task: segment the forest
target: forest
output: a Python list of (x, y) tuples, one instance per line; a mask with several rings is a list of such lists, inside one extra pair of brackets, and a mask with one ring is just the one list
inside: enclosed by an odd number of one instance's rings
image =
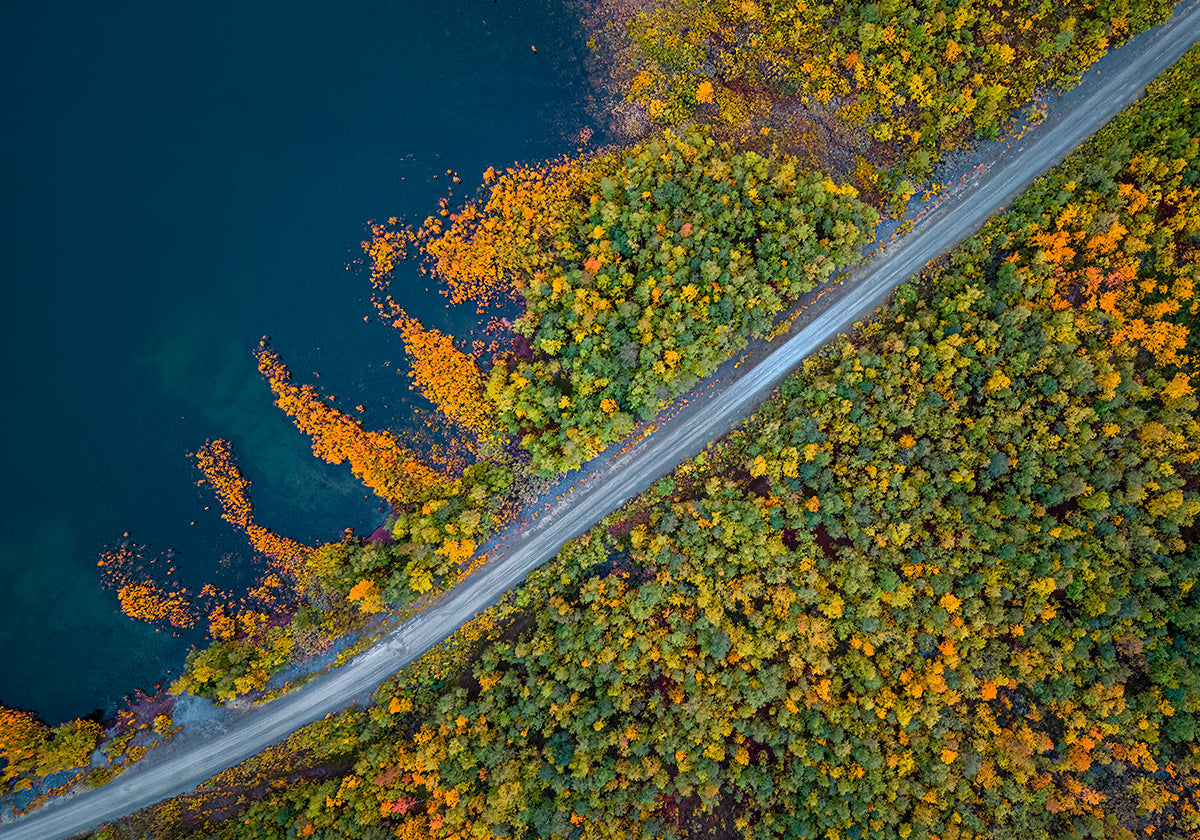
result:
[[(1200, 837), (1200, 625), (1197, 547), (1196, 253), (1200, 243), (1200, 51), (1196, 47), (1130, 108), (949, 255), (901, 287), (871, 319), (806, 361), (750, 419), (566, 547), (500, 603), (382, 685), (370, 704), (333, 715), (194, 791), (98, 831), (93, 837), (267, 838), (535, 836), (554, 837), (1027, 837)], [(266, 340), (254, 352), (266, 388), (323, 460), (344, 464), (393, 510), (385, 529), (321, 546), (302, 545), (259, 524), (230, 443), (208, 440), (194, 459), (227, 519), (272, 565), (246, 598), (208, 588), (194, 597), (160, 582), (137, 546), (123, 542), (99, 560), (106, 581), (130, 616), (171, 627), (208, 621), (211, 645), (193, 653), (176, 685), (105, 726), (82, 719), (51, 729), (26, 712), (0, 708), (1, 792), (19, 792), (50, 776), (59, 787), (102, 784), (172, 731), (171, 698), (186, 692), (222, 702), (267, 697), (274, 674), (332, 650), (350, 632), (364, 644), (388, 616), (411, 616), (475, 570), (479, 547), (550, 480), (619, 442), (772, 326), (791, 304), (860, 260), (881, 216), (927, 175), (938, 154), (992, 133), (1048, 79), (1065, 86), (1112, 42), (1161, 20), (1161, 5), (825, 5), (659, 4), (596, 36), (639, 69), (622, 93), (663, 127), (628, 146), (485, 174), (480, 197), (411, 226), (395, 218), (373, 226), (363, 251), (378, 316), (397, 329), (410, 360), (412, 386), (440, 409), (415, 446), (391, 430), (370, 430), (313, 386), (299, 383)], [(389, 275), (401, 259), (419, 259), (453, 301), (518, 313), (500, 340), (468, 347), (410, 317), (390, 294)], [(812, 152), (769, 141), (757, 119), (782, 97), (835, 108), (839, 124), (871, 138), (837, 178), (812, 169)]]
[[(894, 305), (857, 335), (809, 362), (753, 421), (564, 552), (535, 626), (513, 642), (491, 645), (422, 720), (403, 715), (410, 738), (360, 757), (333, 800), (377, 796), (413, 834), (469, 832), (650, 836), (726, 831), (747, 836), (1123, 835), (1193, 836), (1200, 827), (1195, 716), (1199, 699), (1195, 548), (1190, 537), (1199, 503), (1190, 473), (1199, 453), (1191, 377), (1197, 211), (1197, 54), (1195, 50), (1133, 113), (1129, 112), (952, 255), (946, 266), (897, 293)], [(377, 708), (409, 695), (399, 679)]]
[[(494, 833), (575, 836), (1020, 836), (1194, 836), (1198, 829), (1196, 557), (1190, 534), (1200, 505), (1190, 473), (1199, 454), (1191, 376), (1197, 158), (1196, 51), (1125, 114), (936, 269), (898, 291), (891, 306), (856, 333), (811, 359), (752, 420), (575, 542), (494, 611), (384, 685), (371, 706), (310, 727), (276, 756), (274, 794), (237, 808), (237, 821), (203, 823), (205, 793), (142, 817), (162, 836), (463, 836)], [(247, 789), (233, 770), (207, 797)], [(318, 778), (295, 779), (299, 756)]]
[(1028, 105), (1049, 82), (1068, 89), (1110, 46), (1165, 19), (1172, 4), (1165, 2), (942, 2), (938, 0), (866, 2), (799, 2), (704, 0), (690, 4), (661, 0), (647, 4), (603, 3), (591, 22), (591, 48), (618, 56), (609, 71), (627, 103), (637, 106), (636, 120), (663, 126), (700, 121), (749, 140), (762, 132), (809, 142), (820, 137), (828, 148), (811, 152), (825, 170), (852, 174), (859, 190), (899, 200), (926, 178), (941, 155), (966, 144), (975, 136), (996, 137), (1004, 120)]

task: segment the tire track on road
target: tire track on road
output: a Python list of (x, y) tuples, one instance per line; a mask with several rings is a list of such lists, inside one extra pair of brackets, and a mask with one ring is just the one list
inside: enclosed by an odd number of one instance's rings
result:
[(796, 364), (875, 309), (891, 290), (976, 230), (993, 213), (1071, 152), (1141, 94), (1146, 86), (1200, 38), (1200, 0), (1191, 0), (1178, 6), (1171, 21), (1136, 38), (1116, 52), (1129, 60), (1107, 75), (1085, 74), (1084, 83), (1066, 95), (1039, 132), (1003, 154), (972, 190), (947, 200), (922, 219), (908, 236), (899, 239), (823, 297), (821, 311), (788, 340), (721, 389), (703, 383), (686, 399), (687, 405), (650, 436), (606, 464), (580, 488), (520, 532), (525, 534), (486, 566), (453, 590), (441, 603), (393, 630), (384, 641), (342, 666), (277, 699), (233, 714), (223, 732), (157, 748), (106, 786), (55, 801), (22, 818), (0, 825), (0, 840), (60, 840), (190, 789), (312, 722), (372, 692), (380, 682), (447, 637), (556, 553), (564, 542), (590, 529), (596, 522), (745, 418)]

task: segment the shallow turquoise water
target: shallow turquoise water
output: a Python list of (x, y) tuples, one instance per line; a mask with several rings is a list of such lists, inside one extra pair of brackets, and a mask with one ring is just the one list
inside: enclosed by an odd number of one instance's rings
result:
[[(266, 333), (300, 381), (314, 381), (348, 407), (362, 403), (370, 426), (402, 425), (417, 401), (408, 392), (397, 335), (363, 316), (370, 313), (365, 279), (344, 267), (355, 258), (366, 220), (395, 214), (421, 220), (447, 191), (451, 168), (472, 188), (484, 168), (567, 153), (585, 125), (584, 43), (573, 14), (550, 0), (450, 3), (210, 3), (182, 9), (173, 4), (29, 4), (9, 23), (0, 65), (10, 89), (9, 130), (0, 135), (9, 208), (3, 227), (6, 324), (0, 339), (5, 368), (0, 455), (4, 478), (0, 520), (0, 703), (34, 709), (51, 722), (111, 707), (123, 696), (165, 678), (198, 636), (175, 637), (125, 619), (99, 583), (96, 556), (127, 529), (154, 554), (174, 549), (177, 574), (189, 585), (244, 586), (259, 566), (241, 538), (224, 525), (187, 454), (212, 436), (229, 438), (249, 478), (260, 523), (307, 542), (334, 538), (346, 525), (369, 530), (380, 510), (347, 470), (317, 463), (288, 420), (273, 407), (250, 352)], [(428, 324), (465, 335), (476, 319), (472, 309), (453, 310), (412, 271), (401, 280), (397, 297)]]

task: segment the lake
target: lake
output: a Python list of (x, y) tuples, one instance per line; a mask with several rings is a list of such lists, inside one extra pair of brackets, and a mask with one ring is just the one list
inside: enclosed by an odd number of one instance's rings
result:
[[(402, 426), (420, 401), (409, 392), (398, 333), (373, 320), (363, 273), (350, 269), (369, 219), (396, 215), (420, 222), (452, 186), (447, 169), (461, 174), (460, 196), (472, 194), (484, 169), (572, 152), (588, 118), (587, 50), (576, 12), (550, 0), (326, 3), (257, 3), (155, 4), (133, 2), (28, 4), (10, 13), (0, 61), (8, 89), (6, 125), (0, 139), (6, 165), (4, 382), (0, 524), (0, 703), (34, 710), (51, 723), (114, 706), (131, 692), (171, 677), (201, 633), (174, 636), (125, 618), (98, 578), (97, 555), (127, 530), (154, 555), (172, 553), (176, 574), (194, 590), (208, 582), (239, 591), (260, 568), (241, 536), (226, 525), (188, 454), (209, 438), (229, 438), (249, 479), (259, 523), (306, 542), (334, 539), (348, 525), (363, 533), (378, 523), (383, 511), (344, 467), (318, 463), (257, 374), (251, 350), (266, 333), (299, 382), (313, 382), (348, 406), (363, 404), (368, 427)], [(452, 310), (410, 264), (397, 281), (396, 298), (428, 325), (466, 337), (477, 319), (472, 306)]]

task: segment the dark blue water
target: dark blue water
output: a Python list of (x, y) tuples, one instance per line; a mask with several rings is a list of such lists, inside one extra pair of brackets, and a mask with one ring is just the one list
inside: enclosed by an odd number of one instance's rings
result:
[[(154, 553), (175, 549), (178, 573), (189, 586), (245, 584), (259, 566), (240, 536), (224, 525), (187, 454), (212, 436), (232, 439), (263, 525), (306, 541), (333, 539), (345, 526), (371, 528), (379, 508), (347, 471), (316, 462), (257, 374), (250, 350), (267, 333), (299, 381), (313, 381), (348, 406), (363, 403), (370, 426), (402, 425), (413, 407), (396, 334), (362, 317), (370, 312), (364, 278), (344, 267), (357, 256), (365, 220), (397, 215), (423, 219), (450, 185), (446, 170), (461, 172), (466, 190), (487, 166), (542, 159), (572, 150), (587, 119), (583, 42), (575, 15), (552, 0), (317, 3), (276, 2), (166, 4), (138, 2), (29, 4), (6, 18), (0, 60), (5, 96), (3, 220), (4, 296), (0, 533), (0, 703), (36, 710), (51, 723), (107, 707), (138, 687), (148, 688), (178, 668), (193, 637), (175, 637), (121, 616), (113, 594), (100, 589), (96, 555), (128, 529)], [(474, 322), (473, 310), (453, 311), (410, 270), (396, 296), (429, 325), (464, 334)]]

